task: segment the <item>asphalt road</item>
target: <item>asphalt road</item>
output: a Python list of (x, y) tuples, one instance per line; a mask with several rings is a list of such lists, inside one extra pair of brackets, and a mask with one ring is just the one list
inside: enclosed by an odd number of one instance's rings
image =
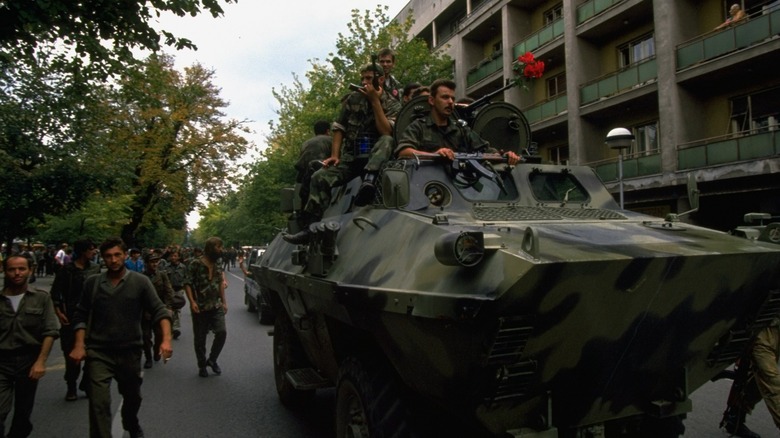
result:
[[(235, 269), (228, 273), (229, 285), (228, 291), (229, 309), (227, 316), (228, 340), (219, 361), (223, 371), (221, 376), (199, 377), (192, 345), (191, 322), (188, 309), (184, 309), (181, 338), (174, 342), (174, 356), (168, 364), (157, 363), (151, 370), (145, 370), (142, 391), (144, 399), (139, 416), (147, 437), (196, 437), (333, 438), (333, 390), (320, 390), (309, 412), (293, 412), (284, 408), (277, 399), (273, 376), (271, 327), (258, 324), (257, 315), (247, 312), (243, 299), (243, 278), (234, 274), (241, 272)], [(78, 401), (65, 402), (64, 359), (57, 343), (48, 362), (48, 372), (40, 383), (32, 419), (34, 427), (32, 438), (68, 438), (88, 436), (87, 400), (82, 392)], [(685, 437), (727, 437), (726, 433), (718, 428), (730, 382), (720, 381), (705, 385), (692, 394), (693, 412), (687, 416)], [(763, 437), (780, 436), (762, 402), (748, 419), (748, 426)], [(114, 388), (114, 438), (128, 436), (122, 432), (118, 411), (121, 398)], [(41, 278), (33, 285), (47, 290), (50, 286), (51, 278)]]

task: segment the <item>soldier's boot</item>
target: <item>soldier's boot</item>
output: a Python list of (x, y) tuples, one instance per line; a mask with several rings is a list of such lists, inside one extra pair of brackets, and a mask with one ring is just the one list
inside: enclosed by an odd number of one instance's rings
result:
[(374, 201), (376, 194), (376, 187), (375, 183), (376, 179), (376, 174), (372, 172), (368, 172), (365, 176), (361, 185), (357, 193), (354, 201), (354, 205), (360, 207), (364, 206)]
[(741, 438), (760, 438), (760, 435), (759, 435), (748, 428), (745, 423), (746, 417), (746, 412), (728, 412), (724, 419), (723, 426), (730, 435)]
[(74, 401), (78, 399), (76, 382), (69, 382), (71, 381), (67, 382), (67, 386), (66, 401)]

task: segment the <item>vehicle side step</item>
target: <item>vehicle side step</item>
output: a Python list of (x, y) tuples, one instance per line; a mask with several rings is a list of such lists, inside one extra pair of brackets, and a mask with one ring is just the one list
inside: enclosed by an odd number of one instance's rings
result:
[(313, 368), (303, 368), (286, 371), (285, 378), (291, 383), (296, 390), (311, 390), (333, 386), (330, 381), (323, 377)]

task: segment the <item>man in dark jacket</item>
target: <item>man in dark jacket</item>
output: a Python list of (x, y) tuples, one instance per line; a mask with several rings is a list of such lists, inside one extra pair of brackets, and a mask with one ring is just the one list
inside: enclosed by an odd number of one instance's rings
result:
[[(74, 260), (60, 269), (56, 274), (51, 290), (51, 296), (55, 310), (61, 324), (60, 335), (61, 348), (66, 359), (64, 376), (67, 386), (66, 400), (71, 401), (77, 400), (77, 382), (81, 369), (81, 363), (68, 360), (69, 353), (73, 350), (75, 339), (74, 329), (71, 322), (77, 306), (81, 299), (84, 283), (88, 277), (100, 273), (100, 266), (91, 262), (95, 255), (96, 247), (90, 239), (85, 239), (74, 242)], [(82, 377), (81, 389), (85, 390), (85, 381)]]
[(86, 359), (88, 382), (90, 437), (111, 438), (111, 409), (110, 386), (111, 379), (115, 379), (123, 399), (121, 412), (123, 426), (132, 438), (144, 437), (137, 415), (142, 401), (140, 389), (142, 381), (140, 360), (142, 355), (143, 341), (141, 322), (144, 312), (148, 312), (155, 323), (159, 324), (163, 337), (158, 354), (166, 361), (171, 357), (171, 318), (165, 306), (158, 296), (149, 278), (126, 268), (124, 262), (127, 255), (127, 247), (120, 238), (109, 238), (100, 245), (100, 252), (108, 272), (90, 277), (86, 282), (81, 300), (74, 315), (75, 345), (69, 357), (76, 362)]

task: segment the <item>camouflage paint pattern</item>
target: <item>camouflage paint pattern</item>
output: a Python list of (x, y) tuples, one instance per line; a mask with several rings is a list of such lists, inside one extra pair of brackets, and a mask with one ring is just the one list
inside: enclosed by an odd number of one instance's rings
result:
[[(734, 361), (726, 352), (744, 345), (734, 334), (754, 331), (778, 312), (764, 304), (780, 293), (780, 248), (707, 229), (621, 210), (593, 172), (586, 167), (519, 164), (506, 175), (503, 183), (511, 185), (499, 200), (464, 198), (474, 187), (490, 193), (490, 182), (482, 181), (471, 187), (458, 182), (445, 164), (411, 161), (392, 163), (393, 170), (409, 174), (410, 202), (403, 210), (374, 205), (353, 210), (349, 203), (359, 183), (356, 179), (338, 191), (323, 221), (340, 224), (335, 259), (325, 272), (312, 275), (312, 248), (291, 246), (277, 237), (269, 246), (260, 264), (251, 267), (261, 286), (274, 293), (294, 321), (310, 360), (321, 374), (335, 382), (340, 361), (357, 350), (375, 346), (394, 367), (404, 383), (416, 393), (459, 414), (475, 417), (493, 435), (521, 428), (569, 430), (641, 416), (658, 417), (684, 414), (692, 409), (688, 395)], [(486, 253), (483, 261), (472, 268), (440, 264), (433, 249), (440, 236), (466, 231), (484, 233)], [(580, 185), (578, 190), (543, 197), (534, 175), (571, 175)], [(449, 193), (444, 205), (434, 206), (425, 192), (433, 184)], [(295, 251), (308, 252), (308, 264), (293, 264)]]

